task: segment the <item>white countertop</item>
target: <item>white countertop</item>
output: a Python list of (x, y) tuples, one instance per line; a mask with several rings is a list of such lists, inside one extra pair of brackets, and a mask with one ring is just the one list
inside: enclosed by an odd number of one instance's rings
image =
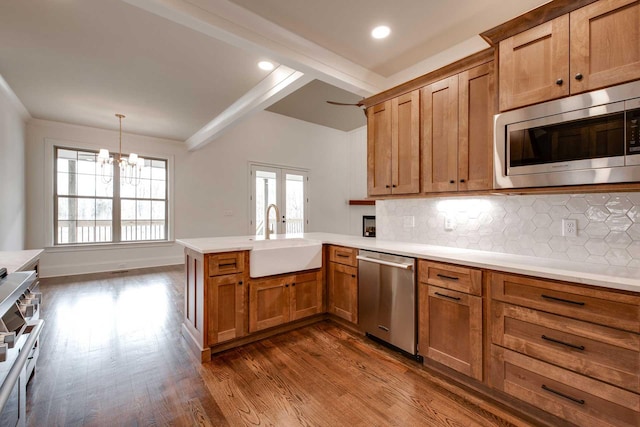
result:
[[(520, 274), (636, 292), (640, 292), (640, 269), (542, 258), (423, 244), (388, 241), (364, 237), (326, 233), (303, 233), (305, 234), (275, 235), (273, 239), (302, 238), (320, 241), (325, 244), (332, 244), (419, 258)], [(209, 253), (246, 250), (252, 250), (255, 240), (265, 240), (260, 236), (233, 236), (208, 238), (178, 239), (177, 243), (203, 254)]]
[(0, 251), (0, 267), (6, 267), (8, 273), (19, 271), (31, 263), (40, 256), (43, 250), (39, 249), (37, 250), (30, 250), (8, 251)]

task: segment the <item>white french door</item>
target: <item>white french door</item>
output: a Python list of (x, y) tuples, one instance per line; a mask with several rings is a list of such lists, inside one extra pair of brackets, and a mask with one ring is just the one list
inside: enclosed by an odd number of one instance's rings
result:
[(268, 165), (250, 164), (251, 195), (251, 215), (250, 234), (264, 235), (266, 223), (265, 215), (267, 207), (271, 204), (275, 204), (279, 210), (280, 217), (276, 219), (275, 209), (271, 209), (269, 222), (272, 233), (305, 233), (308, 223), (308, 206), (309, 202), (307, 193), (308, 177), (308, 171), (299, 169), (284, 168)]

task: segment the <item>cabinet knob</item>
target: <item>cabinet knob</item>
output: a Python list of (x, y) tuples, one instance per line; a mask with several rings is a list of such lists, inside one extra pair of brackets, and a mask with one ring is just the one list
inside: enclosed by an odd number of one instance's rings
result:
[(555, 85), (561, 86), (563, 84), (563, 80), (562, 78), (558, 78), (555, 83), (557, 84)]
[(575, 76), (575, 79), (579, 81), (581, 81), (583, 79), (583, 75), (581, 73), (577, 73)]
[(238, 284), (239, 285), (243, 285), (243, 281), (239, 281)]
[(391, 186), (394, 188), (398, 187), (394, 184)]
[(389, 185), (385, 185), (385, 188), (390, 188), (390, 186)]
[(450, 180), (450, 184), (454, 184), (455, 182), (455, 180)]
[(294, 284), (293, 282), (291, 286), (293, 287), (297, 286), (296, 285), (295, 281)]
[(354, 274), (352, 274), (351, 277), (354, 278), (357, 276)]
[(289, 285), (290, 284), (285, 284), (285, 288), (286, 286), (288, 289)]
[(460, 182), (463, 183), (465, 182), (465, 179), (460, 179)]

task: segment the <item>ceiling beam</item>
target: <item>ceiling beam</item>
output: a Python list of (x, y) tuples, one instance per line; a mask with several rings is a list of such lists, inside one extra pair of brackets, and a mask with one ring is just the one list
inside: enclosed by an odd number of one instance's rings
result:
[(263, 80), (193, 135), (186, 142), (188, 150), (193, 151), (203, 147), (214, 140), (224, 132), (235, 125), (243, 118), (257, 111), (262, 110), (293, 92), (311, 81), (311, 77), (306, 76), (302, 73), (282, 65), (275, 69)]

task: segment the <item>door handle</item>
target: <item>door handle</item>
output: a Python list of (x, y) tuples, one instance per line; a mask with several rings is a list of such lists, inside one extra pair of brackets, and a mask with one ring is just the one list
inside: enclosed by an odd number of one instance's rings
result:
[(388, 266), (389, 266), (407, 270), (412, 270), (414, 267), (413, 263), (411, 264), (405, 264), (382, 260), (359, 255), (355, 257), (359, 260)]

